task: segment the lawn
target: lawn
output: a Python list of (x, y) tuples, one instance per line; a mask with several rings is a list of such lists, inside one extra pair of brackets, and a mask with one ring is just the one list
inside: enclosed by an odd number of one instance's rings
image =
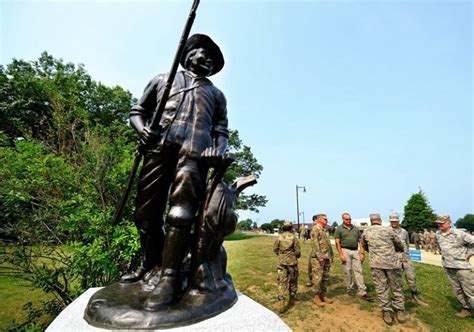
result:
[[(410, 300), (408, 286), (404, 284), (405, 294), (407, 298), (406, 307), (411, 316), (411, 320), (403, 325), (397, 324), (390, 328), (386, 327), (382, 321), (377, 303), (368, 303), (346, 294), (343, 273), (337, 257), (331, 269), (329, 295), (334, 299), (335, 303), (322, 309), (313, 304), (311, 292), (305, 285), (308, 280), (307, 265), (310, 248), (308, 240), (302, 246), (302, 256), (299, 262), (299, 292), (296, 305), (280, 316), (291, 329), (298, 331), (364, 331), (368, 330), (387, 331), (473, 331), (474, 319), (458, 319), (454, 315), (460, 308), (441, 267), (415, 263), (418, 286), (425, 301), (430, 304), (429, 308), (415, 306)], [(276, 273), (277, 258), (271, 249), (276, 238), (269, 236), (250, 236), (240, 234), (232, 237), (224, 243), (228, 256), (228, 270), (232, 276), (237, 290), (248, 296), (276, 313), (277, 294)], [(32, 300), (38, 303), (44, 295), (40, 290), (30, 288), (25, 282), (14, 278), (0, 277), (0, 297), (2, 301), (2, 310), (0, 310), (0, 331), (7, 329), (15, 319), (18, 323), (24, 321), (22, 308), (25, 303)], [(369, 293), (375, 296), (374, 289), (367, 261), (364, 265), (364, 274)]]
[[(369, 303), (346, 294), (345, 290), (344, 275), (339, 260), (336, 258), (331, 268), (329, 295), (334, 299), (335, 303), (322, 309), (316, 307), (312, 302), (312, 296), (310, 290), (304, 286), (308, 282), (307, 265), (310, 249), (309, 241), (302, 243), (302, 256), (299, 261), (299, 290), (298, 301), (295, 306), (279, 316), (294, 330), (308, 331), (315, 330), (342, 331), (373, 330), (420, 330), (443, 331), (474, 331), (474, 319), (459, 319), (453, 315), (461, 309), (441, 268), (416, 262), (417, 284), (425, 301), (431, 306), (427, 308), (417, 306), (411, 302), (409, 288), (404, 280), (404, 286), (406, 301), (406, 308), (411, 316), (411, 320), (403, 325), (397, 324), (388, 329), (382, 321), (379, 308), (377, 302)], [(276, 269), (277, 258), (272, 249), (273, 242), (277, 238), (269, 236), (259, 236), (243, 240), (223, 243), (229, 256), (228, 269), (232, 276), (237, 289), (276, 313), (277, 294)], [(376, 296), (367, 261), (364, 265), (364, 275), (369, 294)]]

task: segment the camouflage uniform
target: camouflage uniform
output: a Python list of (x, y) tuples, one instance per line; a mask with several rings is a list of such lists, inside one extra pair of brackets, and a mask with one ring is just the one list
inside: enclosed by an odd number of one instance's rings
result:
[(401, 262), (404, 273), (409, 286), (412, 293), (417, 293), (416, 281), (416, 277), (415, 270), (412, 265), (409, 253), (409, 245), (408, 234), (406, 230), (400, 227), (393, 229), (394, 233), (398, 236), (404, 247), (404, 251), (400, 253), (397, 253)]
[[(454, 292), (457, 298), (465, 310), (474, 310), (474, 267), (469, 263), (468, 258), (474, 254), (474, 236), (464, 232), (455, 229), (451, 229), (447, 232), (436, 231), (436, 240), (442, 256), (442, 264), (448, 279), (452, 286)], [(451, 219), (446, 215), (440, 215), (436, 223), (443, 223)]]
[(418, 232), (420, 247), (420, 249), (424, 250), (425, 248), (424, 237), (422, 232)]
[[(400, 273), (401, 264), (401, 260), (397, 252), (403, 252), (404, 248), (402, 243), (391, 228), (375, 224), (366, 229), (363, 233), (362, 240), (365, 247), (369, 252), (369, 263), (377, 295), (380, 302), (380, 306), (383, 312), (393, 312), (392, 305), (396, 309), (404, 312), (404, 297), (402, 289), (401, 272)], [(392, 292), (392, 298), (390, 301), (390, 289)]]
[(305, 242), (306, 238), (306, 226), (303, 224), (300, 229), (299, 232), (299, 236), (301, 240), (302, 238)]
[(288, 292), (289, 289), (290, 298), (294, 298), (297, 293), (298, 271), (298, 263), (297, 259), (300, 257), (301, 253), (299, 242), (297, 238), (292, 231), (284, 230), (278, 237), (274, 244), (273, 250), (278, 256), (278, 264), (277, 268), (278, 280), (278, 299), (283, 300)]
[[(311, 273), (314, 293), (325, 295), (326, 293), (329, 280), (329, 272), (331, 264), (331, 260), (333, 257), (333, 253), (328, 232), (319, 225), (315, 224), (312, 229), (311, 234), (311, 240), (312, 248), (310, 256), (311, 264)], [(320, 263), (320, 259), (323, 259), (323, 264)]]
[(439, 254), (436, 242), (436, 233), (432, 230), (430, 233), (430, 245), (431, 249), (434, 254)]
[(426, 229), (423, 234), (424, 244), (425, 250), (427, 251), (431, 251), (432, 249), (430, 245), (430, 234)]

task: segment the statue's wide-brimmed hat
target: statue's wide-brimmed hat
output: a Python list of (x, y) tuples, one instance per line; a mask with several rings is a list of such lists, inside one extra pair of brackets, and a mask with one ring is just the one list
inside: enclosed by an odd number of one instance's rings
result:
[(188, 38), (185, 45), (183, 54), (180, 60), (181, 65), (185, 68), (186, 55), (192, 50), (198, 48), (204, 48), (209, 54), (213, 61), (213, 68), (209, 76), (214, 75), (222, 69), (224, 65), (224, 58), (222, 53), (220, 49), (216, 43), (208, 36), (204, 34), (195, 34)]

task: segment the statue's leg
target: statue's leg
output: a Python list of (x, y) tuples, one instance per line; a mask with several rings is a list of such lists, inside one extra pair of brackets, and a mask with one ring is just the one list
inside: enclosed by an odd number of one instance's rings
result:
[(184, 159), (179, 162), (177, 168), (176, 175), (172, 185), (170, 199), (170, 209), (167, 217), (168, 231), (166, 235), (163, 252), (163, 262), (160, 280), (156, 287), (148, 298), (145, 304), (145, 308), (149, 310), (154, 310), (172, 304), (178, 297), (181, 292), (181, 282), (179, 278), (179, 272), (181, 264), (190, 247), (190, 236), (191, 228), (204, 193), (205, 178), (206, 174), (205, 170), (199, 167), (199, 161), (192, 159)]
[(169, 169), (170, 168), (160, 155), (152, 155), (146, 157), (140, 173), (136, 200), (135, 219), (135, 224), (140, 234), (140, 240), (142, 256), (143, 261), (140, 267), (135, 271), (121, 277), (121, 282), (127, 283), (131, 282), (135, 282), (143, 278), (147, 272), (151, 271), (156, 266), (162, 266), (162, 254), (164, 242), (163, 217), (168, 196), (168, 192), (172, 178)]

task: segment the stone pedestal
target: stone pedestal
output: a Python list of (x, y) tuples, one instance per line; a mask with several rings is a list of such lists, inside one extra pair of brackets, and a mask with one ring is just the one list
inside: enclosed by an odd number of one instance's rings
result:
[[(289, 327), (274, 313), (241, 293), (238, 293), (238, 300), (230, 309), (216, 316), (192, 325), (176, 328), (166, 329), (166, 331), (266, 331), (291, 331)], [(84, 311), (90, 298), (99, 288), (91, 288), (84, 293), (66, 308), (61, 313), (50, 325), (46, 331), (50, 332), (77, 331), (107, 331), (107, 330), (91, 326), (84, 319)]]

